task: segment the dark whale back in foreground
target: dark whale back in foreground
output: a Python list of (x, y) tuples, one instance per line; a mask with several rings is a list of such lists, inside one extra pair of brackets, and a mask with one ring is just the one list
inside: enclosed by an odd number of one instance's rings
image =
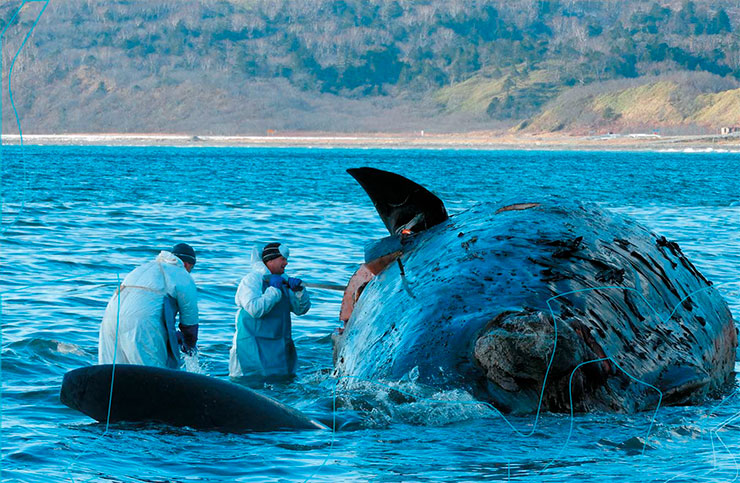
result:
[[(732, 381), (737, 334), (727, 303), (675, 244), (653, 233), (631, 219), (593, 205), (552, 197), (479, 204), (432, 227), (407, 236), (400, 259), (406, 273), (393, 263), (355, 292), (356, 304), (343, 332), (335, 338), (336, 374), (347, 387), (360, 380), (400, 381), (415, 373), (417, 382), (434, 387), (465, 389), (507, 411), (536, 412), (541, 398), (543, 410), (564, 411), (573, 410), (633, 411), (654, 408), (662, 395), (662, 404), (691, 404), (724, 392)], [(421, 202), (408, 208), (401, 203), (390, 205), (390, 213), (421, 213), (426, 209)], [(394, 192), (397, 200), (411, 199), (412, 193)]]
[[(289, 429), (324, 429), (323, 425), (310, 419), (298, 411), (274, 400), (238, 385), (203, 375), (154, 367), (116, 364), (109, 422), (133, 422), (152, 421), (204, 430), (213, 430), (232, 433)], [(95, 365), (74, 370), (65, 374), (60, 395), (62, 403), (87, 415), (100, 422), (105, 422), (107, 418), (113, 365)]]

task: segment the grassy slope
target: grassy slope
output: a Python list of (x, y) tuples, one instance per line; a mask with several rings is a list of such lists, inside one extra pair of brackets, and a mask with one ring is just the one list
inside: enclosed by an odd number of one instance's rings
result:
[[(595, 131), (632, 132), (670, 128), (678, 132), (698, 129), (713, 132), (721, 127), (740, 124), (740, 89), (732, 89), (714, 93), (697, 92), (685, 83), (669, 80), (652, 79), (634, 87), (621, 87), (612, 82), (579, 91), (575, 89), (560, 96), (533, 118), (527, 127), (527, 131), (533, 132), (566, 130), (582, 134)], [(606, 92), (596, 92), (600, 88)]]
[(600, 114), (607, 119), (612, 116), (606, 114), (612, 112), (614, 116), (618, 116), (620, 122), (627, 123), (648, 123), (653, 122), (663, 124), (677, 124), (683, 122), (683, 118), (674, 105), (672, 101), (674, 93), (679, 89), (677, 84), (667, 81), (661, 81), (620, 91), (607, 93), (596, 97), (588, 107), (595, 112)]
[(476, 114), (484, 114), (492, 98), (502, 96), (505, 78), (493, 79), (477, 76), (463, 82), (438, 90), (433, 97), (435, 101), (441, 106), (445, 112), (458, 112)]
[(693, 119), (698, 123), (714, 126), (735, 126), (740, 125), (740, 89), (733, 89), (714, 94), (709, 94), (698, 96), (697, 101), (702, 107), (694, 114)]

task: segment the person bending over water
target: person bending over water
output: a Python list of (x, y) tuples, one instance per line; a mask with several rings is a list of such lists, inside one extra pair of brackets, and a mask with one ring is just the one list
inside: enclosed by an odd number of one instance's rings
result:
[[(119, 288), (108, 303), (99, 331), (98, 363), (106, 364), (119, 363), (178, 368), (180, 364), (180, 350), (191, 355), (196, 349), (199, 322), (196, 286), (190, 274), (196, 262), (195, 250), (184, 242), (174, 246), (171, 251), (161, 251), (154, 261), (143, 264), (128, 274)], [(175, 318), (179, 311), (179, 332), (175, 328)]]

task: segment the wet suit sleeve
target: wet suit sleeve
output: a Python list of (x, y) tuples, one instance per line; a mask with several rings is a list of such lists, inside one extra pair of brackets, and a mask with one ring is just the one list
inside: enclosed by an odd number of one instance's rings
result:
[(304, 288), (304, 289), (296, 292), (290, 291), (291, 311), (296, 315), (302, 315), (308, 312), (311, 306), (310, 297), (308, 293), (308, 290)]
[(235, 297), (235, 301), (238, 306), (243, 308), (251, 317), (256, 319), (262, 317), (274, 307), (279, 301), (281, 297), (281, 291), (274, 287), (268, 287), (262, 294), (262, 286), (263, 282), (261, 274), (256, 273), (250, 273), (243, 278), (240, 283)]
[(197, 288), (192, 278), (188, 273), (186, 278), (184, 275), (181, 280), (178, 280), (175, 294), (180, 314), (180, 325), (190, 326), (199, 324), (198, 304), (197, 297), (198, 299)]
[(197, 299), (197, 288), (191, 276), (188, 273), (187, 276), (182, 276), (176, 286), (176, 296), (180, 314), (179, 321), (179, 327), (182, 334), (183, 344), (183, 352), (190, 353), (196, 347), (198, 339), (199, 317)]

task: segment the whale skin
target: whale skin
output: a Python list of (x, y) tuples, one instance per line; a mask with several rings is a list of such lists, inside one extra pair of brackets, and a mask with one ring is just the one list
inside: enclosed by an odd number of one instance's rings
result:
[(343, 331), (334, 337), (335, 374), (346, 388), (364, 380), (389, 382), (407, 380), (411, 373), (416, 383), (441, 389), (463, 389), (505, 412), (528, 413), (541, 409), (557, 412), (598, 410), (628, 412), (655, 408), (657, 404), (694, 404), (723, 393), (732, 385), (737, 335), (736, 325), (724, 298), (684, 255), (679, 247), (630, 218), (592, 205), (555, 197), (539, 200), (514, 200), (479, 204), (405, 240), (403, 256), (369, 281), (361, 293)]

